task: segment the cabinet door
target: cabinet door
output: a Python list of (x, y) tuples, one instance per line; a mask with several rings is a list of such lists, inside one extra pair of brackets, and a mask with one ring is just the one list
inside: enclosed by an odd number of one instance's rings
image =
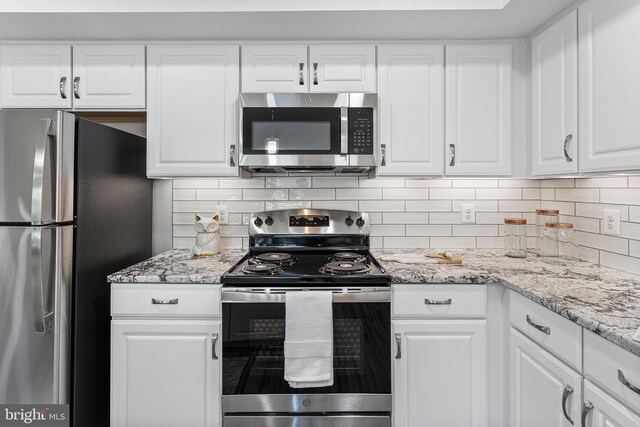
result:
[(400, 351), (394, 346), (393, 414), (395, 427), (435, 426), (446, 427), (487, 426), (487, 333), (485, 320), (432, 320), (427, 321), (407, 320), (392, 320), (394, 340), (400, 340)]
[(242, 47), (242, 91), (248, 93), (255, 92), (260, 93), (269, 92), (292, 93), (307, 93), (309, 86), (309, 71), (307, 65), (307, 45), (247, 45)]
[(452, 175), (511, 175), (511, 153), (512, 45), (472, 45), (470, 46), (446, 46), (446, 140), (447, 160), (446, 173)]
[(237, 176), (237, 151), (239, 75), (238, 77), (239, 46), (173, 45), (169, 46), (149, 46), (148, 51), (148, 106), (147, 110), (148, 176)]
[(315, 45), (309, 47), (310, 81), (310, 92), (376, 92), (375, 45)]
[(580, 171), (608, 171), (640, 168), (640, 93), (640, 55), (638, 55), (638, 41), (640, 37), (640, 3), (636, 0), (590, 0), (579, 7), (579, 35), (580, 113)]
[(444, 171), (444, 57), (443, 46), (379, 46), (378, 56), (379, 88), (379, 129), (381, 149), (381, 165), (378, 170), (378, 175), (441, 175)]
[[(580, 416), (581, 394), (581, 375), (577, 373), (515, 329), (511, 328), (511, 340), (510, 344), (511, 362), (511, 427), (569, 427), (573, 424), (577, 425)], [(572, 422), (567, 417), (572, 418)]]
[(533, 39), (532, 44), (532, 174), (539, 175), (574, 173), (578, 171), (578, 102), (577, 87), (578, 83), (577, 64), (578, 59), (577, 30), (577, 12), (575, 10)]
[(221, 362), (220, 321), (157, 320), (113, 320), (112, 324), (111, 383), (111, 427), (160, 427), (187, 426), (216, 427), (221, 425)]
[(141, 45), (75, 45), (73, 49), (73, 84), (74, 108), (80, 109), (91, 108), (144, 108), (146, 95), (145, 78), (145, 47)]
[(575, 424), (587, 427), (636, 427), (640, 426), (640, 416), (632, 412), (622, 405), (612, 397), (587, 380), (584, 381), (584, 399), (583, 414), (584, 420), (583, 424)]
[(16, 45), (0, 47), (0, 108), (71, 108), (72, 103), (71, 86), (71, 46), (65, 45)]

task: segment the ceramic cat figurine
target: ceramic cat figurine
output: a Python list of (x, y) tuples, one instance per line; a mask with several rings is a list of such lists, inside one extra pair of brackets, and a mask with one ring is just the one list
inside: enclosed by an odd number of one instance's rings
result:
[(211, 256), (220, 252), (221, 248), (219, 229), (219, 216), (217, 215), (207, 218), (197, 214), (195, 216), (195, 229), (197, 233), (195, 246), (192, 249), (192, 254), (196, 256)]

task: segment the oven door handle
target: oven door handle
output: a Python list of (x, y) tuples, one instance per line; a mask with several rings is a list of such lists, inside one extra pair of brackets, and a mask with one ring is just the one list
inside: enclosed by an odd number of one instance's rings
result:
[[(295, 291), (306, 291), (308, 289), (294, 288), (288, 289), (272, 289), (267, 292), (264, 290), (255, 291), (249, 290), (222, 290), (222, 303), (285, 303), (286, 297), (286, 292)], [(370, 303), (391, 302), (391, 293), (389, 288), (366, 290), (332, 289), (333, 295), (333, 303)], [(315, 289), (318, 290), (330, 290), (328, 289)]]

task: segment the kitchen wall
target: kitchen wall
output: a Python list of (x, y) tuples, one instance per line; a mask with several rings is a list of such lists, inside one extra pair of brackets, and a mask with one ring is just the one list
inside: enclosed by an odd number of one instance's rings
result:
[[(249, 179), (173, 179), (173, 247), (189, 249), (193, 245), (195, 233), (193, 226), (195, 213), (210, 214), (218, 203), (229, 205), (229, 224), (221, 227), (224, 247), (246, 249), (249, 214), (254, 211), (290, 208), (330, 208), (368, 211), (372, 224), (372, 246), (376, 248), (501, 248), (503, 244), (503, 218), (508, 217), (525, 217), (530, 224), (535, 224), (535, 208), (560, 208), (563, 221), (574, 223), (584, 259), (640, 274), (640, 176), (615, 176), (603, 178), (538, 180), (502, 179), (426, 179), (384, 178), (373, 179), (351, 176), (256, 177)], [(602, 208), (610, 205), (621, 210), (621, 237), (602, 236)], [(475, 224), (461, 224), (460, 203), (475, 203), (477, 212)], [(528, 233), (533, 236), (536, 228), (531, 225)], [(531, 236), (528, 243), (533, 248), (534, 242)]]

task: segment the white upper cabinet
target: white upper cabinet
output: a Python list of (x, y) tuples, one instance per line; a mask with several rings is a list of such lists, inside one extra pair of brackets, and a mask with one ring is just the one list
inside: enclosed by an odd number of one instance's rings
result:
[(0, 48), (0, 108), (71, 108), (72, 104), (71, 83), (72, 78), (71, 69), (71, 47), (67, 45), (17, 45), (13, 46), (5, 45)]
[(234, 176), (238, 174), (237, 159), (239, 73), (239, 47), (227, 45), (167, 45), (148, 47), (148, 57), (147, 158), (147, 172), (149, 176)]
[(308, 47), (307, 45), (243, 45), (242, 50), (242, 92), (251, 93), (265, 93), (269, 92), (282, 93), (335, 92), (375, 92), (376, 85), (375, 58), (375, 45), (320, 45)]
[(93, 108), (145, 108), (146, 89), (145, 84), (145, 47), (141, 45), (75, 45), (73, 49), (73, 102), (74, 108), (82, 109)]
[(577, 10), (569, 14), (532, 40), (532, 175), (543, 175), (573, 173), (578, 172), (578, 75)]
[(638, 52), (638, 42), (640, 38), (640, 3), (636, 0), (590, 0), (579, 7), (579, 27), (580, 149), (580, 171), (608, 171), (640, 168), (640, 66), (640, 56)]
[(307, 45), (247, 45), (242, 47), (242, 91), (248, 93), (254, 92), (259, 93), (271, 92), (290, 93), (308, 93)]
[(378, 170), (378, 175), (442, 175), (444, 170), (444, 49), (442, 45), (421, 46), (417, 45), (391, 45), (378, 47), (378, 97), (379, 119), (378, 127), (381, 151), (381, 164)]
[(312, 45), (309, 49), (310, 92), (360, 92), (364, 93), (376, 91), (375, 45)]
[(512, 111), (512, 45), (473, 45), (457, 46), (446, 46), (446, 174), (451, 175), (511, 175), (511, 169)]

